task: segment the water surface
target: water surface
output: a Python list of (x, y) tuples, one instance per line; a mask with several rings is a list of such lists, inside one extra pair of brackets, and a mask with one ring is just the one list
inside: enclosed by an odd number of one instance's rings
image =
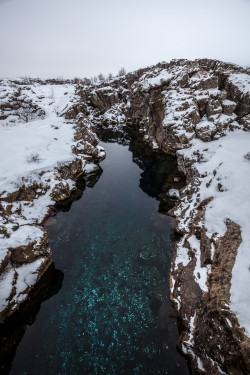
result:
[(158, 197), (165, 174), (174, 172), (175, 164), (164, 168), (162, 163), (169, 163), (166, 158), (154, 166), (144, 162), (141, 154), (131, 153), (129, 147), (113, 143), (104, 143), (108, 155), (101, 165), (103, 172), (95, 186), (86, 188), (81, 199), (74, 202), (68, 212), (60, 212), (55, 216), (54, 225), (48, 227), (55, 268), (60, 271), (61, 289), (52, 297), (44, 301), (35, 319), (26, 328), (25, 333), (17, 349), (9, 374), (32, 375), (51, 374), (166, 374), (185, 375), (189, 373), (185, 360), (175, 349), (178, 338), (177, 322), (175, 318), (169, 316), (172, 312), (168, 289), (168, 275), (173, 243), (172, 228), (170, 224), (170, 218), (158, 213)]

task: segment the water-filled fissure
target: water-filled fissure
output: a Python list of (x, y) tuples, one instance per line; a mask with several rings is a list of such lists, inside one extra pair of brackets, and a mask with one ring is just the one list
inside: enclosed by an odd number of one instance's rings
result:
[(47, 228), (49, 232), (54, 264), (40, 283), (40, 288), (33, 297), (37, 302), (27, 304), (27, 308), (12, 326), (12, 330), (4, 332), (5, 340), (1, 350), (8, 362), (5, 366), (6, 373), (23, 375), (60, 374), (166, 374), (184, 375), (189, 373), (185, 359), (177, 351), (178, 332), (177, 323), (169, 297), (169, 284), (168, 279), (171, 256), (174, 244), (173, 228), (169, 217), (159, 212), (159, 196), (177, 172), (175, 159), (150, 150), (139, 138), (131, 137), (121, 144), (108, 142), (103, 144), (107, 154), (106, 159), (101, 163), (102, 173), (85, 181), (78, 181), (78, 199), (64, 207), (53, 217), (49, 219)]

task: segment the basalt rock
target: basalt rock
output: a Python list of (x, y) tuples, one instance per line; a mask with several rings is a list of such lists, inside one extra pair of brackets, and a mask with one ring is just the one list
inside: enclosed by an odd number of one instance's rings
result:
[(65, 183), (61, 182), (57, 184), (56, 184), (53, 189), (51, 193), (51, 196), (53, 200), (57, 202), (60, 201), (67, 199), (71, 194), (71, 190), (68, 183)]
[[(121, 122), (137, 127), (144, 135), (144, 139), (153, 146), (171, 154), (190, 147), (193, 139), (197, 138), (204, 142), (214, 141), (235, 129), (250, 130), (250, 105), (249, 94), (242, 83), (242, 79), (250, 74), (248, 70), (233, 64), (221, 62), (217, 60), (202, 59), (191, 61), (181, 59), (139, 70), (108, 82), (89, 87), (84, 86), (79, 89), (80, 101), (75, 107), (77, 113), (80, 103), (84, 103), (83, 116), (89, 118), (93, 124), (105, 124), (106, 127), (122, 131)], [(226, 234), (222, 238), (208, 237), (205, 223), (206, 207), (214, 197), (209, 197), (200, 202), (199, 195), (192, 211), (192, 197), (198, 192), (199, 174), (193, 165), (202, 159), (202, 153), (198, 152), (195, 160), (185, 159), (181, 154), (177, 155), (179, 168), (186, 176), (187, 186), (179, 190), (180, 201), (185, 200), (185, 205), (172, 209), (170, 214), (175, 215), (176, 230), (183, 235), (174, 252), (171, 273), (171, 288), (173, 301), (176, 303), (183, 326), (180, 344), (181, 349), (192, 358), (195, 373), (219, 374), (224, 373), (232, 375), (250, 373), (249, 364), (249, 339), (239, 325), (236, 317), (229, 307), (231, 274), (241, 239), (240, 227), (235, 223), (228, 220)], [(211, 271), (207, 284), (202, 290), (199, 283), (200, 274), (195, 272), (198, 261), (201, 269), (210, 267)], [(184, 265), (175, 263), (179, 246), (185, 246), (189, 261)], [(191, 241), (200, 241), (200, 257), (198, 258)], [(189, 225), (181, 227), (180, 223), (186, 216), (190, 211)], [(217, 190), (224, 192), (223, 183), (217, 181)]]
[(41, 232), (41, 237), (38, 239), (34, 241), (30, 241), (28, 244), (19, 246), (14, 248), (8, 248), (11, 253), (11, 258), (12, 262), (21, 263), (28, 263), (33, 261), (38, 257), (44, 256), (45, 257), (50, 258), (51, 256), (50, 248), (48, 246), (48, 242), (49, 240), (47, 231), (45, 230), (41, 227), (39, 227), (39, 228)]
[(58, 170), (60, 178), (64, 180), (70, 179), (74, 180), (78, 177), (83, 173), (82, 168), (82, 160), (80, 159), (75, 159), (75, 160), (66, 165), (64, 165), (60, 167), (58, 167)]

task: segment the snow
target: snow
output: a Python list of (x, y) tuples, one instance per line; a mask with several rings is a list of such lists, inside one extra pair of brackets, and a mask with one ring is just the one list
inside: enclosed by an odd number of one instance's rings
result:
[(87, 174), (93, 173), (98, 167), (96, 164), (92, 163), (86, 163), (86, 164), (83, 169), (83, 171)]
[(235, 105), (237, 104), (233, 101), (231, 101), (227, 99), (222, 102), (223, 106), (230, 106)]
[(2, 240), (1, 242), (1, 246), (5, 246), (8, 248), (14, 248), (20, 246), (25, 246), (34, 241), (35, 241), (39, 242), (42, 238), (44, 235), (43, 231), (39, 228), (35, 226), (28, 225), (24, 225), (19, 227), (16, 231), (12, 232), (10, 238)]
[(16, 268), (12, 268), (9, 264), (4, 271), (0, 276), (0, 311), (2, 311), (6, 308), (8, 304), (8, 300), (14, 288), (15, 288), (15, 293), (11, 300), (15, 304), (24, 300), (28, 296), (24, 292), (35, 284), (38, 278), (38, 271), (45, 261), (45, 258), (39, 258), (33, 262), (25, 264)]
[(196, 265), (194, 270), (194, 274), (195, 280), (202, 290), (206, 292), (208, 291), (207, 284), (206, 286), (207, 278), (207, 272), (209, 268), (208, 266), (206, 267), (201, 267), (200, 254), (201, 256), (200, 245), (200, 241), (193, 235), (187, 239), (191, 247), (195, 252), (196, 258)]
[(216, 126), (211, 121), (207, 120), (207, 118), (205, 115), (204, 117), (201, 122), (200, 122), (196, 125), (196, 129), (199, 130), (207, 130), (214, 131), (216, 130)]
[[(73, 159), (71, 148), (74, 134), (73, 124), (65, 123), (63, 119), (55, 117), (57, 115), (52, 115), (45, 119), (33, 121), (29, 123), (19, 124), (15, 126), (11, 127), (0, 126), (0, 137), (1, 141), (0, 158), (5, 161), (0, 165), (0, 176), (1, 174), (0, 187), (1, 191), (6, 190), (9, 192), (16, 190), (16, 183), (23, 177), (28, 177), (31, 173), (38, 172), (50, 169), (57, 165), (58, 162), (65, 162)], [(32, 155), (37, 156), (37, 161), (35, 157), (32, 162)]]
[(231, 74), (228, 79), (233, 84), (238, 87), (238, 88), (242, 93), (243, 95), (250, 94), (250, 77), (248, 74), (240, 73), (234, 73), (236, 74)]
[(197, 365), (200, 371), (205, 372), (206, 372), (205, 368), (204, 368), (202, 360), (197, 356)]
[[(57, 181), (57, 167), (75, 159), (76, 155), (72, 153), (71, 146), (75, 144), (73, 122), (57, 115), (63, 112), (74, 99), (74, 86), (60, 85), (33, 85), (27, 89), (27, 86), (13, 87), (6, 81), (4, 86), (0, 86), (0, 90), (8, 89), (10, 104), (14, 100), (13, 95), (21, 101), (18, 105), (22, 105), (25, 97), (31, 103), (38, 106), (30, 121), (25, 122), (20, 118), (10, 124), (9, 118), (0, 121), (0, 137), (1, 141), (0, 158), (3, 162), (0, 165), (0, 198), (6, 198), (8, 194), (18, 190), (23, 185), (27, 186), (35, 184), (42, 186), (38, 190), (43, 195), (38, 195), (31, 202), (19, 201), (13, 203), (10, 215), (7, 223), (3, 216), (0, 216), (0, 224), (8, 233), (8, 237), (0, 233), (1, 261), (7, 253), (8, 248), (26, 245), (30, 242), (39, 240), (43, 236), (43, 232), (38, 228), (26, 224), (41, 223), (48, 212), (49, 205), (53, 203), (50, 193)], [(71, 189), (75, 186), (73, 181), (67, 181)], [(12, 226), (20, 227), (14, 232)], [(2, 206), (6, 208), (7, 204), (2, 202)], [(41, 109), (45, 115), (40, 116)]]
[(15, 273), (14, 269), (9, 267), (9, 269), (7, 266), (4, 273), (0, 275), (0, 311), (2, 311), (7, 305), (8, 304), (7, 299), (10, 295), (12, 291)]
[(184, 237), (181, 241), (181, 242), (177, 248), (176, 262), (176, 266), (177, 265), (181, 263), (182, 263), (184, 267), (189, 263), (190, 259), (188, 255), (188, 251), (187, 250), (184, 246)]
[(28, 287), (30, 287), (35, 284), (36, 281), (38, 276), (38, 270), (41, 266), (43, 262), (44, 258), (40, 258), (31, 263), (25, 264), (17, 268), (16, 269), (16, 270), (18, 277), (16, 285), (16, 291), (17, 299), (20, 298), (20, 294), (24, 292), (27, 288)]
[(103, 114), (103, 120), (108, 122), (112, 122), (125, 123), (126, 119), (123, 113), (123, 104), (121, 103), (117, 103), (115, 104)]
[[(215, 141), (204, 143), (197, 139), (192, 139), (192, 148), (179, 151), (184, 157), (194, 159), (198, 153), (202, 155), (202, 162), (195, 162), (195, 166), (202, 177), (199, 179), (200, 183), (197, 193), (193, 198), (193, 203), (197, 198), (197, 194), (200, 194), (199, 200), (201, 201), (209, 197), (213, 197), (212, 201), (207, 205), (204, 224), (207, 230), (206, 234), (211, 238), (214, 233), (218, 236), (224, 236), (226, 229), (226, 220), (229, 219), (240, 225), (241, 229), (242, 242), (239, 248), (232, 274), (231, 287), (231, 309), (236, 313), (240, 325), (245, 328), (247, 334), (250, 335), (250, 291), (249, 287), (250, 283), (250, 203), (250, 161), (244, 157), (250, 150), (250, 132), (245, 132), (241, 130), (226, 133), (226, 136)], [(193, 247), (198, 248), (198, 244), (194, 242), (194, 237), (191, 241)], [(199, 282), (196, 275), (196, 281), (201, 283), (205, 286), (203, 276)], [(191, 210), (187, 210), (186, 216), (190, 215)], [(198, 263), (199, 253), (197, 253), (197, 265)]]
[(166, 70), (161, 70), (159, 73), (152, 77), (148, 77), (147, 74), (143, 75), (140, 80), (141, 85), (143, 90), (147, 91), (148, 90), (151, 88), (153, 88), (165, 84), (163, 83), (168, 83), (172, 78), (173, 76)]
[(178, 199), (180, 197), (179, 190), (177, 189), (172, 188), (172, 190), (171, 188), (168, 192), (168, 196), (171, 198), (175, 198)]

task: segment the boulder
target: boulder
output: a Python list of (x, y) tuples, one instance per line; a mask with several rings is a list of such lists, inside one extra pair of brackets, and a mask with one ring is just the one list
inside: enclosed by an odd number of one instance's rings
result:
[(222, 103), (223, 113), (229, 116), (231, 116), (234, 111), (236, 107), (236, 103), (232, 101), (228, 100), (226, 100), (222, 101)]

